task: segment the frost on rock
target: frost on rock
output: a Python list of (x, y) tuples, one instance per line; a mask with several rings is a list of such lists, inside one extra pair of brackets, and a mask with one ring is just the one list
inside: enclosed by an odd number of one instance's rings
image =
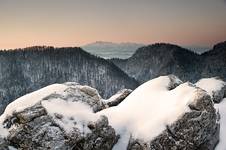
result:
[(205, 90), (212, 98), (215, 103), (217, 103), (221, 102), (221, 101), (225, 96), (226, 98), (226, 83), (223, 81), (217, 78), (205, 78), (200, 80), (195, 84), (198, 88), (199, 87)]

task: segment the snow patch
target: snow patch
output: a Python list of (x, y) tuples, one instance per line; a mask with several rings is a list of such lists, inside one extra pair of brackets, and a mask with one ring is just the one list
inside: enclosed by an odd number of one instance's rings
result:
[(195, 85), (200, 88), (204, 90), (212, 97), (213, 97), (213, 93), (214, 91), (218, 91), (222, 89), (220, 88), (223, 88), (226, 84), (225, 82), (219, 79), (213, 78), (205, 78), (200, 80), (195, 84)]
[[(90, 133), (90, 131), (87, 126), (88, 122), (97, 120), (97, 116), (93, 113), (92, 108), (88, 105), (84, 103), (80, 102), (77, 102), (67, 101), (57, 98), (58, 99), (54, 99), (46, 101), (42, 101), (41, 103), (43, 107), (47, 110), (48, 114), (52, 116), (59, 125), (68, 133), (69, 133), (75, 128), (79, 129), (79, 131), (81, 131), (85, 134)], [(57, 114), (61, 116), (61, 119), (57, 119), (55, 115)]]
[(131, 134), (125, 129), (123, 132), (123, 130), (119, 133), (121, 133), (120, 138), (120, 139), (114, 146), (112, 150), (126, 150), (127, 149), (127, 145), (128, 145)]

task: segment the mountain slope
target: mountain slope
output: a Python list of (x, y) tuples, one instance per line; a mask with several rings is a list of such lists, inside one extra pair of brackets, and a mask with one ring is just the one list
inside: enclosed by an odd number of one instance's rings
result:
[(77, 82), (81, 84), (89, 85), (98, 89), (103, 97), (108, 97), (120, 89), (127, 88), (133, 89), (138, 86), (137, 82), (129, 77), (117, 67), (113, 64), (101, 58), (96, 57), (84, 51), (80, 48), (64, 48), (42, 47), (32, 47), (30, 48), (13, 50), (11, 51), (0, 51), (0, 84), (0, 114), (4, 110), (5, 106), (14, 99), (23, 95), (29, 92), (31, 92), (53, 83), (61, 83), (70, 81)]
[(151, 45), (144, 47), (140, 48), (136, 51), (134, 55), (127, 59), (111, 59), (111, 61), (124, 71), (130, 76), (135, 78), (141, 83), (142, 83), (158, 76), (163, 75), (170, 74), (174, 74), (183, 80), (188, 81), (196, 81), (203, 77), (207, 77), (218, 76), (223, 79), (226, 79), (226, 42), (223, 42), (215, 45), (213, 49), (200, 55), (193, 52), (189, 50), (175, 45), (162, 43)]
[(114, 43), (110, 42), (96, 41), (98, 42), (88, 44), (81, 47), (83, 48), (83, 49), (92, 54), (94, 54), (103, 58), (127, 58), (131, 56), (137, 49), (144, 46), (143, 44), (133, 43)]
[[(162, 43), (158, 43), (160, 44), (156, 44), (145, 47), (139, 48), (133, 56), (127, 59), (121, 60), (123, 59), (112, 59), (110, 60), (114, 63), (129, 75), (133, 77), (139, 81), (141, 83), (142, 83), (156, 77), (161, 75), (174, 74), (178, 76), (183, 80), (191, 80), (198, 79), (200, 78), (199, 67), (199, 58), (198, 54), (195, 53), (181, 47), (175, 45)], [(197, 64), (198, 65), (193, 65), (193, 64)]]
[(209, 51), (204, 53), (201, 55), (202, 59), (203, 66), (202, 71), (202, 76), (205, 77), (214, 76), (218, 76), (224, 79), (226, 79), (226, 41), (224, 42), (219, 43), (215, 45), (214, 45), (213, 49)]

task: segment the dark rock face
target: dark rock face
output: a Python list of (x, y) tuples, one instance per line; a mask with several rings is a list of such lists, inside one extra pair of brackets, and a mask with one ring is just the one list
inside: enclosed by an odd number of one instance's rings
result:
[(171, 90), (175, 88), (181, 84), (183, 83), (179, 78), (174, 75), (168, 75), (168, 76), (170, 80), (170, 84), (168, 85), (168, 89)]
[(213, 106), (212, 100), (211, 100), (210, 96), (206, 94), (203, 90), (199, 89), (198, 88), (196, 97), (194, 103), (189, 106), (191, 110), (183, 115), (182, 117), (171, 125), (166, 127), (168, 128), (165, 131), (150, 142), (145, 142), (141, 140), (131, 138), (127, 150), (141, 150), (145, 149), (156, 150), (193, 150), (197, 149), (202, 150), (214, 150), (215, 147), (219, 140), (219, 124), (215, 122), (217, 122), (217, 114)]
[(148, 46), (140, 48), (136, 51), (134, 55), (127, 59), (111, 59), (111, 61), (124, 71), (130, 76), (137, 80), (141, 83), (143, 83), (158, 76), (172, 74), (178, 76), (181, 80), (185, 81), (189, 81), (193, 82), (198, 80), (201, 78), (206, 78), (211, 77), (218, 76), (226, 81), (226, 42), (223, 42), (215, 45), (213, 49), (200, 55), (175, 45), (161, 43)]
[(126, 88), (133, 89), (138, 86), (138, 82), (131, 78), (109, 61), (99, 58), (88, 53), (79, 48), (64, 48), (42, 47), (33, 47), (29, 48), (7, 51), (0, 51), (0, 101), (0, 114), (2, 113), (6, 105), (11, 102), (11, 101), (28, 93), (54, 83), (63, 83), (69, 81), (91, 86), (97, 89), (102, 97), (106, 98), (117, 92), (119, 90)]
[[(107, 117), (101, 115), (98, 120), (94, 122), (90, 121), (88, 124), (84, 124), (84, 128), (87, 127), (90, 129), (90, 133), (85, 133), (74, 126), (72, 131), (68, 133), (61, 127), (57, 121), (62, 119), (63, 115), (56, 113), (54, 117), (48, 114), (45, 108), (41, 104), (40, 102), (33, 106), (24, 110), (20, 112), (16, 112), (6, 118), (4, 122), (4, 126), (9, 129), (9, 134), (6, 139), (0, 139), (0, 149), (8, 149), (9, 145), (19, 149), (34, 149), (41, 150), (45, 149), (64, 150), (72, 149), (79, 150), (85, 149), (88, 150), (111, 150), (113, 146), (117, 141), (118, 137), (116, 134), (114, 129), (109, 125)], [(71, 86), (64, 91), (64, 93), (55, 93), (48, 96), (41, 101), (49, 101), (49, 100), (59, 98), (66, 101), (72, 101), (81, 102), (87, 104), (94, 110), (98, 109), (103, 109), (104, 107), (101, 102), (98, 92), (94, 89), (90, 87), (86, 86)]]
[(213, 91), (213, 95), (211, 96), (214, 98), (212, 98), (215, 103), (220, 103), (223, 99), (224, 98), (226, 97), (226, 84), (224, 87), (219, 90), (215, 91)]
[[(110, 150), (117, 141), (117, 137), (113, 128), (108, 125), (108, 121), (106, 117), (102, 117), (96, 122), (92, 123), (94, 127), (90, 127), (92, 132), (86, 135), (82, 135), (81, 131), (75, 130), (68, 134), (61, 128), (56, 124), (52, 118), (45, 114), (35, 118), (29, 122), (22, 122), (18, 121), (17, 124), (18, 127), (14, 130), (11, 130), (11, 132), (7, 139), (9, 144), (17, 148), (24, 149), (57, 149), (61, 150), (74, 149), (84, 149), (93, 150), (93, 149), (97, 150), (101, 149), (102, 150)], [(31, 111), (30, 109), (26, 111)], [(20, 117), (16, 119), (21, 119)]]
[(107, 117), (103, 116), (95, 123), (95, 124), (94, 128), (91, 128), (93, 134), (88, 134), (86, 138), (84, 140), (84, 146), (81, 148), (85, 150), (87, 149), (90, 150), (110, 150), (112, 149), (114, 144), (117, 142), (118, 138), (118, 136), (116, 136), (115, 130), (110, 126), (109, 126)]
[(119, 105), (131, 92), (132, 94), (132, 90), (128, 89), (124, 89), (122, 90), (121, 90), (118, 92), (105, 102), (108, 107), (111, 107)]

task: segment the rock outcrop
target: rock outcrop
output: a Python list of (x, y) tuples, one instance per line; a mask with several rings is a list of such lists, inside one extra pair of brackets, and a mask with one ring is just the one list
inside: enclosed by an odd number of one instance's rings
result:
[(132, 94), (132, 90), (128, 89), (124, 89), (122, 90), (121, 90), (107, 100), (105, 102), (108, 107), (116, 106), (120, 104), (131, 92)]
[(212, 100), (216, 103), (220, 103), (223, 99), (224, 98), (226, 97), (226, 82), (225, 82), (222, 80), (216, 77), (214, 78), (205, 78), (200, 80), (196, 83), (196, 87), (197, 86), (203, 89), (211, 96)]
[[(107, 117), (103, 116), (99, 116), (94, 122), (93, 119), (80, 123), (83, 127), (79, 127), (79, 121), (71, 116), (67, 121), (63, 113), (57, 112), (53, 114), (49, 113), (47, 108), (45, 108), (43, 102), (49, 101), (57, 99), (67, 103), (68, 102), (76, 102), (83, 103), (89, 106), (92, 110), (94, 112), (105, 108), (100, 96), (96, 90), (90, 87), (86, 86), (82, 86), (75, 84), (70, 83), (66, 83), (67, 87), (63, 93), (53, 93), (46, 97), (41, 99), (38, 103), (31, 107), (24, 109), (23, 111), (17, 112), (14, 111), (13, 114), (5, 115), (3, 124), (5, 128), (9, 132), (5, 139), (0, 139), (0, 149), (9, 149), (9, 146), (19, 149), (35, 149), (40, 150), (47, 149), (64, 150), (73, 149), (100, 150), (110, 150), (117, 141), (118, 137), (116, 134), (114, 129), (109, 125)], [(64, 128), (71, 122), (73, 126), (71, 128), (69, 132)], [(62, 107), (63, 111), (67, 112), (67, 108)], [(68, 121), (69, 123), (65, 122)]]
[[(72, 82), (63, 84), (64, 88), (60, 93), (59, 91), (48, 93), (33, 105), (22, 110), (11, 108), (9, 112), (7, 108), (6, 111), (0, 118), (0, 149), (5, 150), (9, 150), (10, 148), (23, 149), (35, 149), (39, 150), (46, 149), (55, 149), (64, 150), (68, 149), (83, 150), (110, 150), (117, 145), (120, 139), (120, 135), (105, 115), (99, 114), (102, 110), (119, 107), (124, 100), (126, 101), (127, 96), (133, 91), (125, 89), (120, 91), (109, 100), (103, 100), (97, 90), (88, 86), (83, 86)], [(214, 104), (210, 95), (205, 91), (190, 83), (185, 85), (195, 89), (195, 94), (192, 103), (189, 103), (187, 111), (174, 122), (170, 125), (166, 125), (166, 129), (157, 136), (148, 141), (141, 138), (136, 138), (132, 133), (126, 146), (128, 150), (194, 150), (198, 149), (203, 150), (214, 150), (219, 140), (219, 116), (214, 108)], [(167, 77), (169, 78), (168, 90), (171, 91), (176, 90), (183, 82), (174, 75), (171, 75)], [(7, 134), (3, 136), (3, 130), (7, 132)], [(27, 102), (32, 101), (32, 99), (28, 99)], [(141, 129), (144, 124), (140, 124)], [(141, 108), (133, 111), (139, 111)], [(55, 88), (50, 86), (49, 88)]]
[(213, 101), (216, 103), (220, 103), (223, 99), (224, 98), (226, 97), (226, 85), (219, 90), (213, 91)]
[(186, 113), (178, 120), (171, 125), (166, 127), (168, 128), (161, 134), (155, 138), (151, 141), (145, 142), (139, 139), (135, 139), (131, 136), (128, 147), (128, 150), (140, 150), (144, 149), (159, 150), (182, 150), (180, 149), (189, 150), (197, 150), (195, 149), (204, 150), (213, 150), (217, 144), (219, 140), (219, 124), (215, 122), (218, 120), (217, 115), (212, 102), (210, 96), (206, 94), (202, 89), (198, 89), (197, 94), (195, 98), (195, 103), (189, 105), (190, 111)]

